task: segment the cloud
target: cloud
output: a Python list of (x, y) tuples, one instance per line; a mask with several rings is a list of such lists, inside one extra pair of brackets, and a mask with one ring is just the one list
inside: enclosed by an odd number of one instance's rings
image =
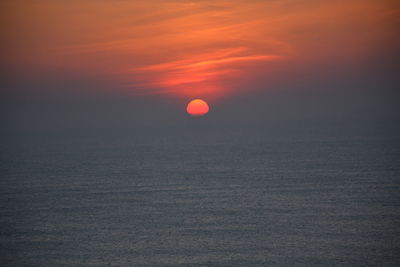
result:
[(4, 41), (1, 45), (5, 60), (3, 64), (29, 70), (46, 70), (57, 68), (115, 79), (126, 85), (132, 93), (186, 94), (228, 94), (236, 90), (248, 90), (239, 86), (239, 81), (244, 78), (250, 79), (255, 72), (268, 76), (279, 62), (287, 62), (289, 67), (296, 66), (303, 68), (308, 64), (329, 64), (336, 61), (351, 62), (383, 50), (390, 40), (398, 40), (395, 28), (399, 10), (391, 1), (356, 0), (342, 1), (319, 1), (313, 0), (291, 1), (268, 1), (250, 0), (212, 1), (206, 0), (192, 2), (177, 0), (130, 1), (126, 0), (110, 1), (78, 0), (64, 1), (42, 0), (36, 1), (16, 0), (1, 5), (4, 15)]

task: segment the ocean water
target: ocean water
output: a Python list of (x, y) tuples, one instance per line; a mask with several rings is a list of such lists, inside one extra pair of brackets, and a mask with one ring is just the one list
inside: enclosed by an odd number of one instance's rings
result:
[(0, 226), (1, 266), (8, 266), (395, 266), (400, 264), (400, 194), (400, 159), (399, 136), (392, 131), (375, 126), (367, 129), (347, 126), (297, 125), (289, 127), (255, 126), (211, 126), (201, 123), (174, 129), (145, 129), (114, 132), (66, 133), (21, 133), (2, 137), (0, 195)]

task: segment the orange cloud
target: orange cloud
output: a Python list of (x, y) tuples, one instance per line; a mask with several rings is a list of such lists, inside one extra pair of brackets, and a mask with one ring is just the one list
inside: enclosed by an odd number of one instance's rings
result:
[(278, 60), (282, 56), (274, 55), (242, 55), (249, 49), (242, 47), (225, 49), (214, 51), (210, 53), (198, 55), (191, 55), (186, 59), (163, 63), (150, 65), (132, 69), (132, 73), (141, 73), (147, 80), (151, 80), (151, 83), (145, 82), (141, 85), (147, 87), (159, 87), (166, 88), (169, 92), (173, 91), (175, 92), (179, 91), (187, 94), (191, 91), (181, 87), (192, 88), (202, 86), (205, 91), (210, 91), (205, 88), (210, 88), (209, 83), (220, 84), (218, 91), (221, 91), (223, 87), (221, 83), (228, 78), (239, 77), (243, 72), (240, 65), (244, 63), (250, 63), (260, 61), (267, 61)]
[(244, 0), (198, 1), (162, 0), (134, 1), (123, 0), (111, 1), (77, 0), (64, 1), (42, 0), (15, 0), (1, 2), (3, 22), (3, 40), (1, 48), (6, 64), (29, 69), (50, 69), (55, 67), (104, 76), (119, 81), (134, 94), (150, 93), (196, 96), (225, 94), (237, 90), (249, 90), (236, 85), (243, 77), (250, 79), (255, 71), (268, 77), (277, 62), (285, 61), (292, 66), (303, 66), (312, 62), (319, 64), (341, 60), (348, 61), (367, 56), (385, 48), (390, 40), (398, 43), (397, 29), (399, 9), (393, 0), (372, 0), (325, 1), (315, 0), (295, 1), (291, 0), (273, 1)]

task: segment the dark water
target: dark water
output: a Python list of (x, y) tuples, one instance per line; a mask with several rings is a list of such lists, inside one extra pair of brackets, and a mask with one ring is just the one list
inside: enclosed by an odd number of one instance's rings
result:
[(52, 133), (8, 135), (2, 138), (0, 196), (1, 266), (272, 266), (395, 266), (400, 264), (399, 244), (400, 224), (400, 158), (399, 139), (394, 131), (340, 127), (305, 126), (280, 127), (222, 127), (218, 128), (189, 125), (180, 129), (129, 131), (123, 134), (107, 133), (70, 134)]

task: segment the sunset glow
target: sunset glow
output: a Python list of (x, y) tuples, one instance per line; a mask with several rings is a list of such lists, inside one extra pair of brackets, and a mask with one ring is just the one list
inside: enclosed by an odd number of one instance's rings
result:
[[(394, 28), (399, 13), (394, 1), (359, 0), (339, 1), (288, 1), (245, 1), (241, 0), (223, 1), (180, 1), (170, 0), (130, 1), (122, 0), (114, 2), (85, 0), (58, 1), (46, 0), (33, 1), (17, 0), (1, 3), (5, 21), (3, 49), (6, 64), (22, 72), (43, 74), (55, 70), (87, 76), (101, 77), (118, 85), (116, 89), (132, 95), (165, 94), (183, 97), (216, 97), (255, 90), (241, 84), (244, 80), (256, 83), (260, 80), (287, 80), (286, 74), (278, 73), (278, 66), (287, 66), (295, 71), (311, 68), (318, 69), (322, 66), (339, 62), (350, 64), (385, 50), (386, 45), (398, 41)], [(263, 90), (272, 89), (264, 86)]]
[(0, 0), (1, 57), (0, 64), (0, 145), (1, 258), (4, 266), (271, 266), (400, 266), (399, 242), (400, 194), (400, 0)]

